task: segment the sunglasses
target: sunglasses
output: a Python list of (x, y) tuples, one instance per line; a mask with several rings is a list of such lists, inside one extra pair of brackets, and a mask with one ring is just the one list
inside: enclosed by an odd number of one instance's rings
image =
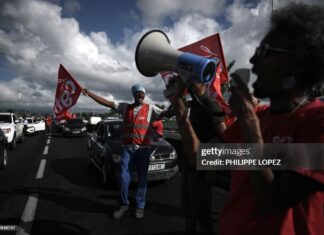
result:
[(268, 51), (280, 53), (284, 53), (292, 55), (294, 54), (290, 51), (285, 49), (277, 48), (270, 47), (270, 45), (266, 44), (261, 44), (260, 46), (256, 48), (255, 54), (258, 58), (262, 58), (266, 56), (268, 52)]

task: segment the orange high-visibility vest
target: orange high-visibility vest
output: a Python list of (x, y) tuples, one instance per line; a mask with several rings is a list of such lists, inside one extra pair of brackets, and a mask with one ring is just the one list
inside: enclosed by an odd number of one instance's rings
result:
[(130, 104), (132, 105), (128, 105), (126, 111), (124, 119), (123, 135), (123, 139), (122, 143), (125, 144), (150, 145), (151, 134), (148, 132), (150, 124), (148, 120), (148, 115), (151, 115), (151, 112), (149, 112), (149, 105), (147, 104), (143, 104), (143, 105), (137, 114), (135, 118), (134, 115), (134, 104)]

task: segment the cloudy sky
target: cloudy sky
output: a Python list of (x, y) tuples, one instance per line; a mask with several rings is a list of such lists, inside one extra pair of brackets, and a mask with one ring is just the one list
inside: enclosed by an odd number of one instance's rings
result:
[[(155, 28), (163, 30), (168, 36), (173, 47), (178, 48), (194, 42), (216, 33), (220, 33), (226, 61), (236, 60), (234, 69), (242, 67), (251, 67), (248, 61), (267, 29), (269, 16), (272, 8), (271, 0), (132, 0), (105, 1), (98, 0), (0, 0), (0, 109), (17, 108), (31, 109), (36, 108), (45, 108), (52, 111), (57, 82), (57, 73), (59, 64), (63, 64), (67, 69), (78, 80), (81, 85), (110, 100), (131, 101), (130, 85), (138, 82), (144, 84), (147, 89), (147, 101), (154, 103), (165, 103), (162, 93), (164, 85), (160, 77), (148, 78), (141, 75), (137, 70), (134, 59), (134, 52), (138, 41), (145, 32)], [(101, 107), (88, 98), (81, 95), (75, 109), (100, 109)], [(274, 8), (278, 8), (292, 1), (287, 0), (273, 0)], [(303, 0), (309, 4), (323, 4), (321, 0)]]

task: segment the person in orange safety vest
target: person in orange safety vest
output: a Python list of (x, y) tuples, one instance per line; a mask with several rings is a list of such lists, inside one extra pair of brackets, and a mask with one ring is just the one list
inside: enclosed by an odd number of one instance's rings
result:
[(100, 104), (116, 110), (118, 114), (122, 114), (124, 122), (122, 139), (123, 149), (121, 154), (120, 185), (120, 197), (121, 205), (113, 214), (114, 219), (120, 219), (129, 208), (128, 190), (131, 179), (130, 171), (132, 164), (135, 164), (137, 168), (138, 178), (138, 185), (136, 199), (137, 208), (135, 211), (135, 217), (141, 220), (144, 216), (145, 198), (146, 194), (147, 184), (146, 178), (149, 164), (151, 133), (152, 123), (157, 120), (161, 119), (163, 114), (163, 110), (154, 105), (144, 103), (145, 93), (145, 88), (140, 84), (135, 84), (131, 89), (134, 100), (132, 104), (113, 101), (109, 101), (93, 93), (86, 89), (82, 92)]

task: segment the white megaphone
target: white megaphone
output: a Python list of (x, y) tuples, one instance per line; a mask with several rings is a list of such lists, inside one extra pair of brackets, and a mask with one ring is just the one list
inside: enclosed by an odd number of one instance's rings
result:
[(218, 59), (211, 59), (193, 54), (179, 51), (170, 46), (170, 42), (166, 34), (160, 30), (152, 30), (143, 35), (138, 44), (136, 49), (135, 58), (136, 66), (141, 74), (148, 77), (152, 77), (163, 71), (176, 71), (178, 74), (187, 85), (194, 83), (207, 83), (211, 81), (215, 75), (216, 67), (219, 61)]

